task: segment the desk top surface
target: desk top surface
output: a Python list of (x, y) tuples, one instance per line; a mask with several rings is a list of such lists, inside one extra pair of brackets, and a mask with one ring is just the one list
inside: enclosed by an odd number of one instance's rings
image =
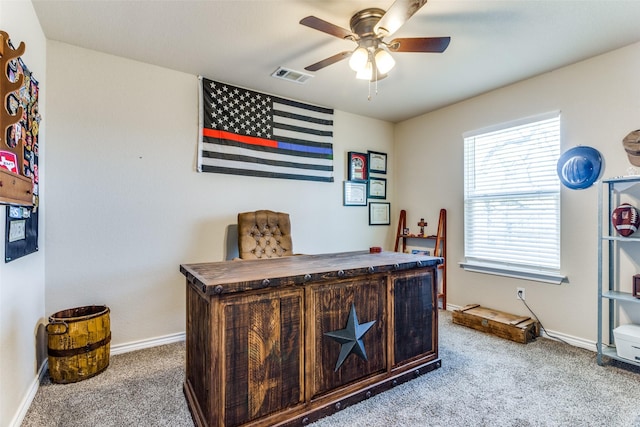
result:
[(302, 255), (260, 260), (241, 260), (181, 265), (180, 270), (187, 278), (188, 282), (208, 295), (232, 293), (277, 286), (290, 285), (301, 285), (325, 280), (338, 279), (383, 272), (408, 270), (420, 268), (434, 267), (444, 262), (442, 258), (422, 255), (391, 252), (371, 253), (367, 251), (358, 251), (315, 255)]

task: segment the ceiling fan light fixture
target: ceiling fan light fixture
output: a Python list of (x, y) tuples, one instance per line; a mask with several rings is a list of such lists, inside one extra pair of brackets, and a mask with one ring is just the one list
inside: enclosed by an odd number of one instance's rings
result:
[(351, 69), (357, 72), (363, 71), (366, 67), (368, 62), (369, 57), (369, 53), (367, 49), (363, 47), (358, 47), (353, 51), (349, 60), (349, 65)]
[(372, 62), (368, 61), (363, 69), (359, 71), (357, 71), (356, 76), (357, 79), (366, 80), (371, 80), (373, 76), (373, 67)]
[(387, 74), (395, 65), (395, 61), (390, 53), (385, 50), (379, 47), (375, 52), (374, 56), (376, 65), (379, 73), (382, 74)]

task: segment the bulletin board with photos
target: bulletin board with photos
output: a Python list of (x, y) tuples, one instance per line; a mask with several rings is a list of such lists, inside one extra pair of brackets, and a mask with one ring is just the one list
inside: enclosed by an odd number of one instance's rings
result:
[(0, 33), (6, 60), (2, 62), (5, 69), (1, 75), (3, 86), (11, 89), (5, 95), (5, 107), (9, 119), (7, 127), (3, 123), (3, 132), (0, 144), (0, 167), (20, 176), (32, 179), (33, 206), (6, 206), (5, 262), (9, 262), (38, 250), (39, 171), (38, 166), (40, 141), (39, 126), (41, 119), (38, 100), (39, 84), (20, 56), (11, 59), (11, 54), (19, 51), (24, 52), (24, 42), (16, 51), (6, 33)]

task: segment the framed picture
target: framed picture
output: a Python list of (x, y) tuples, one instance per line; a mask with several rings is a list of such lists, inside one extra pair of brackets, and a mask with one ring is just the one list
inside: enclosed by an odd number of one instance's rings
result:
[(368, 155), (364, 153), (354, 152), (348, 152), (348, 181), (366, 181), (368, 178)]
[(417, 255), (421, 255), (430, 256), (430, 251), (428, 250), (424, 250), (412, 249), (411, 254)]
[(372, 151), (368, 151), (369, 163), (369, 173), (378, 173), (387, 174), (387, 154), (385, 153)]
[(384, 178), (370, 177), (368, 183), (368, 197), (372, 199), (386, 199), (386, 186), (387, 180)]
[(343, 190), (343, 206), (367, 206), (367, 182), (362, 182), (344, 181)]
[(369, 202), (369, 225), (390, 225), (390, 203), (384, 202)]

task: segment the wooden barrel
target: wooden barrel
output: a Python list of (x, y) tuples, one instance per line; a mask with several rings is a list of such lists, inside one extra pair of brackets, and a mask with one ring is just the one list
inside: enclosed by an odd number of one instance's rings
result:
[(80, 381), (96, 375), (105, 370), (109, 364), (110, 346), (111, 339), (109, 310), (108, 306), (84, 306), (60, 311), (49, 317), (49, 323), (46, 328), (48, 335), (48, 367), (51, 380), (56, 383), (71, 383)]

